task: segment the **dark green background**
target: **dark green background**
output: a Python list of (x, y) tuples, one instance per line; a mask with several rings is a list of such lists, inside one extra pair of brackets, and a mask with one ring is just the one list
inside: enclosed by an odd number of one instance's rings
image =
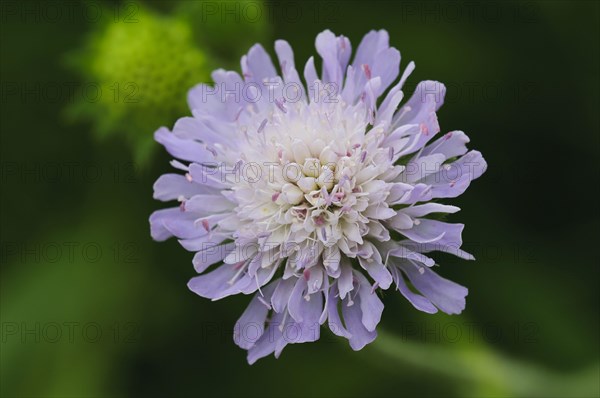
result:
[[(464, 130), (489, 163), (488, 172), (453, 203), (464, 209), (449, 221), (465, 223), (464, 246), (477, 256), (475, 263), (438, 255), (440, 273), (470, 288), (466, 311), (460, 316), (420, 314), (395, 291), (384, 292), (385, 310), (377, 342), (356, 353), (345, 342), (326, 332), (318, 343), (288, 346), (280, 359), (266, 358), (249, 367), (244, 352), (232, 343), (231, 328), (249, 300), (241, 296), (217, 302), (200, 299), (185, 287), (193, 272), (190, 255), (174, 241), (155, 243), (150, 239), (147, 218), (152, 211), (164, 205), (152, 199), (152, 184), (159, 175), (170, 170), (167, 153), (158, 150), (149, 165), (137, 165), (130, 148), (117, 136), (99, 142), (87, 123), (65, 123), (64, 110), (72, 100), (63, 92), (56, 101), (36, 94), (23, 95), (23, 87), (38, 82), (42, 87), (80, 81), (81, 77), (63, 64), (65, 55), (82, 45), (85, 35), (96, 27), (79, 17), (58, 24), (3, 13), (1, 28), (1, 229), (2, 251), (1, 292), (1, 396), (29, 396), (303, 396), (599, 396), (598, 291), (599, 72), (599, 5), (595, 1), (477, 2), (332, 1), (276, 3), (265, 47), (271, 50), (274, 39), (288, 39), (295, 51), (298, 70), (313, 53), (315, 34), (327, 28), (349, 37), (355, 48), (368, 30), (383, 28), (389, 31), (391, 44), (402, 52), (402, 68), (412, 59), (418, 65), (407, 86), (412, 89), (420, 79), (435, 79), (448, 84), (448, 100), (438, 114), (443, 131)], [(150, 2), (151, 8), (167, 14), (174, 5)], [(72, 258), (66, 251), (70, 241), (75, 247)], [(73, 325), (75, 335), (69, 336), (67, 324)], [(223, 42), (220, 34), (208, 39)], [(102, 249), (96, 262), (95, 246)]]

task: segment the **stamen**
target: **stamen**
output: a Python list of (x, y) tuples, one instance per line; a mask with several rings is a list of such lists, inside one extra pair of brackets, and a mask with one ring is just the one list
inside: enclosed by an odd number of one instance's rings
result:
[(243, 162), (243, 160), (241, 159), (239, 160), (235, 163), (232, 171), (235, 172), (237, 172), (240, 167), (242, 166)]
[(368, 80), (371, 80), (372, 74), (370, 68), (368, 64), (362, 64), (363, 70)]
[(284, 316), (281, 323), (278, 327), (279, 331), (282, 332), (283, 332), (283, 328), (284, 329), (288, 314), (288, 311), (285, 311)]
[(397, 127), (404, 115), (412, 110), (413, 109), (409, 106), (403, 106), (398, 114), (394, 116), (393, 121), (393, 125), (390, 127), (393, 129)]
[(229, 285), (233, 285), (238, 278), (240, 274), (244, 271), (246, 267), (244, 266), (246, 262), (244, 261), (243, 261), (235, 265), (234, 269), (238, 267), (239, 265), (239, 269), (233, 277), (227, 282)]
[(213, 154), (213, 156), (217, 157), (215, 156), (217, 156), (217, 152), (214, 148), (207, 146), (206, 149)]
[(326, 202), (326, 206), (330, 206), (334, 199), (335, 198), (336, 198), (338, 194), (339, 186), (336, 184), (333, 188), (330, 194), (329, 193)]
[(257, 297), (260, 302), (265, 305), (265, 308), (266, 306), (268, 310), (271, 310), (272, 307), (271, 306), (267, 301), (262, 298), (264, 297), (259, 296)]
[(240, 116), (243, 111), (244, 108), (242, 106), (237, 113), (234, 120), (237, 122), (238, 121)]
[(303, 275), (306, 281), (308, 281), (310, 278), (311, 273), (310, 269), (306, 269), (305, 271), (304, 269)]
[[(264, 297), (264, 295), (261, 289), (258, 279), (258, 275), (256, 273), (254, 279), (256, 283), (257, 289), (260, 295), (259, 298), (259, 301), (263, 295)], [(270, 309), (270, 305), (268, 308)]]
[(348, 175), (344, 174), (340, 180), (338, 184), (339, 186), (343, 185), (350, 180), (350, 177)]
[(351, 293), (347, 294), (348, 301), (347, 306), (348, 307), (352, 306), (354, 303), (351, 297)]
[(321, 189), (321, 195), (323, 198), (323, 199), (327, 200), (329, 196), (328, 192), (325, 186), (324, 185)]
[(261, 123), (257, 131), (258, 134), (262, 133), (267, 123), (267, 119), (265, 118)]
[(328, 240), (327, 238), (327, 234), (326, 229), (324, 226), (322, 229), (321, 227), (321, 232), (324, 240), (326, 241)]
[(374, 285), (373, 285), (370, 293), (373, 294), (379, 286), (378, 282), (375, 282)]
[(287, 111), (283, 105), (283, 103), (285, 100), (286, 99), (281, 100), (277, 99), (275, 99), (275, 103), (276, 105), (284, 114), (288, 112)]
[(418, 264), (411, 260), (409, 260), (410, 263), (417, 268), (418, 271), (421, 275), (425, 273), (425, 272), (424, 268), (418, 265)]
[(360, 162), (363, 163), (364, 163), (365, 159), (366, 159), (367, 153), (368, 152), (364, 151), (361, 154), (360, 158)]

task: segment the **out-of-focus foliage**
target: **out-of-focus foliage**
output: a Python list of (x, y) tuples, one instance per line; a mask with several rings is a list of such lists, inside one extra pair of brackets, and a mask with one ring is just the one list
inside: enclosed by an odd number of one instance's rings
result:
[(175, 14), (188, 21), (194, 32), (194, 37), (202, 47), (207, 49), (218, 58), (219, 63), (218, 67), (239, 69), (240, 54), (245, 53), (254, 43), (261, 43), (267, 47), (272, 44), (265, 42), (271, 38), (270, 17), (272, 23), (273, 17), (268, 15), (268, 9), (263, 1), (247, 0), (234, 1), (226, 0), (218, 1), (181, 1), (175, 9)]

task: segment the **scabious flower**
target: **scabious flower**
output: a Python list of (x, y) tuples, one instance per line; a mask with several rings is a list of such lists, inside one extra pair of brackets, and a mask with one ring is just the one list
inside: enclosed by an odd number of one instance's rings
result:
[(434, 215), (458, 212), (458, 207), (437, 203), (437, 199), (458, 197), (487, 168), (479, 151), (467, 151), (468, 138), (461, 130), (441, 134), (435, 111), (442, 105), (445, 89), (441, 82), (421, 81), (412, 97), (402, 105), (402, 85), (415, 67), (411, 61), (396, 84), (388, 90), (400, 74), (400, 53), (389, 45), (387, 31), (370, 31), (361, 42), (350, 65), (351, 45), (348, 39), (325, 30), (316, 37), (316, 50), (322, 58), (322, 74), (317, 74), (312, 56), (304, 66), (304, 84), (295, 67), (291, 45), (281, 40), (275, 43), (280, 75), (263, 47), (255, 44), (241, 61), (243, 75), (219, 69), (213, 73), (214, 86), (200, 84), (189, 91), (188, 100), (193, 116), (179, 119), (171, 131), (161, 127), (154, 136), (176, 159), (171, 164), (181, 172), (161, 176), (154, 185), (154, 198), (165, 201), (179, 200), (179, 206), (156, 211), (150, 218), (152, 238), (162, 241), (175, 235), (184, 248), (195, 253), (193, 263), (200, 276), (192, 278), (188, 286), (195, 294), (214, 300), (241, 293), (255, 295), (235, 326), (234, 343), (247, 350), (249, 364), (273, 352), (277, 358), (287, 344), (316, 341), (325, 322), (334, 334), (347, 338), (355, 351), (374, 341), (384, 305), (376, 292), (394, 287), (421, 312), (457, 314), (464, 309), (467, 289), (436, 274), (430, 252), (443, 250), (468, 260), (474, 257), (460, 249), (463, 225), (438, 221)]
[[(186, 109), (185, 93), (190, 86), (208, 78), (210, 74), (209, 57), (194, 41), (192, 28), (181, 18), (160, 14), (142, 6), (133, 15), (116, 22), (112, 20), (104, 21), (78, 52), (71, 55), (78, 71), (90, 84), (90, 93), (83, 95), (69, 107), (68, 114), (73, 119), (91, 121), (98, 136), (118, 135), (130, 143), (133, 148), (136, 162), (142, 164), (146, 162), (155, 146), (150, 133), (157, 126), (175, 121)], [(87, 83), (81, 88), (86, 91)]]

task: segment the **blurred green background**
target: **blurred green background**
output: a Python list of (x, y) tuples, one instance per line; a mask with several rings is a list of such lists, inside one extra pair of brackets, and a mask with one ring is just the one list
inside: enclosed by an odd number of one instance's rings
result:
[[(1, 1), (1, 176), (1, 298), (0, 392), (3, 397), (256, 396), (298, 397), (401, 396), (599, 396), (599, 263), (597, 254), (599, 179), (599, 4), (591, 1), (455, 2), (378, 1), (206, 2)], [(286, 39), (293, 45), (298, 70), (314, 51), (315, 34), (327, 28), (350, 37), (355, 50), (362, 36), (371, 29), (388, 29), (392, 45), (402, 51), (402, 68), (412, 59), (418, 66), (408, 82), (409, 91), (422, 79), (436, 79), (448, 85), (447, 101), (438, 114), (443, 131), (463, 129), (489, 162), (488, 172), (454, 203), (464, 209), (449, 221), (465, 223), (464, 246), (478, 258), (474, 263), (438, 255), (441, 274), (470, 288), (466, 310), (461, 316), (419, 314), (398, 292), (384, 292), (385, 311), (376, 342), (354, 353), (344, 340), (324, 331), (319, 343), (287, 346), (280, 359), (266, 358), (249, 367), (244, 352), (232, 343), (232, 327), (249, 300), (244, 296), (211, 303), (190, 293), (185, 284), (193, 276), (192, 257), (173, 240), (158, 244), (150, 239), (147, 219), (152, 211), (164, 205), (152, 199), (152, 184), (159, 175), (170, 170), (169, 157), (150, 137), (159, 124), (170, 125), (186, 112), (184, 98), (190, 82), (208, 81), (209, 71), (217, 66), (239, 69), (239, 59), (253, 42), (259, 41), (272, 53), (274, 39)]]

